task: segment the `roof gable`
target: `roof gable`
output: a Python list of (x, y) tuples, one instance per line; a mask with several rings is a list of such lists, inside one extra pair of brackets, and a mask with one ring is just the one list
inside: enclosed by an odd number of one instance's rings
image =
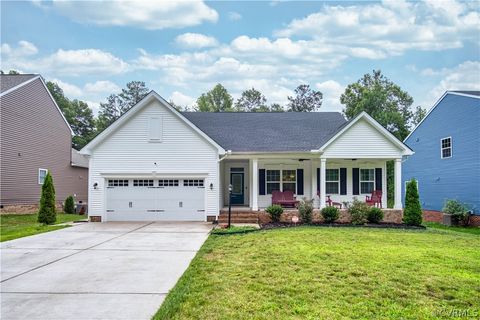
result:
[(346, 124), (317, 151), (324, 153), (328, 156), (349, 157), (370, 157), (376, 157), (383, 156), (387, 157), (391, 155), (410, 155), (414, 152), (399, 140), (364, 111)]
[(153, 101), (158, 101), (162, 107), (166, 108), (170, 112), (177, 118), (182, 121), (196, 133), (217, 149), (220, 154), (224, 154), (225, 150), (217, 143), (193, 124), (179, 112), (173, 108), (170, 104), (154, 91), (152, 91), (135, 105), (131, 108), (107, 128), (103, 131), (79, 151), (82, 154), (90, 154), (95, 147), (100, 144), (124, 124), (130, 120), (145, 107)]
[(475, 99), (480, 99), (480, 91), (446, 91), (440, 98), (427, 113), (423, 119), (418, 123), (410, 133), (404, 140), (404, 142), (408, 140), (411, 135), (416, 131), (434, 110), (444, 99), (447, 95), (454, 95)]

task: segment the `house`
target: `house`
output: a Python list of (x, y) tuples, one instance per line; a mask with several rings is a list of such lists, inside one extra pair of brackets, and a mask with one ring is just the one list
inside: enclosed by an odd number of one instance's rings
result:
[(334, 201), (352, 201), (353, 197), (363, 199), (374, 190), (383, 190), (383, 203), (386, 203), (386, 160), (395, 160), (396, 178), (395, 208), (401, 209), (401, 162), (403, 157), (413, 154), (411, 150), (364, 112), (348, 122), (338, 113), (327, 112), (307, 113), (181, 113), (174, 109), (153, 91), (82, 149), (81, 153), (89, 156), (89, 214), (93, 221), (156, 220), (184, 220), (209, 221), (217, 218), (221, 209), (229, 203), (229, 185), (232, 184), (232, 204), (256, 211), (271, 204), (271, 191), (276, 190), (293, 190), (297, 197), (314, 198), (316, 207), (324, 207), (329, 194)]
[(43, 79), (40, 75), (28, 74), (20, 75), (0, 75), (0, 82), (0, 143), (1, 147), (0, 160), (0, 205), (3, 212), (16, 212), (35, 211), (39, 202), (42, 184), (47, 172), (51, 173), (54, 181), (56, 192), (56, 199), (59, 204), (65, 200), (68, 195), (75, 195), (78, 201), (88, 202), (88, 164), (83, 156), (71, 148), (72, 130), (49, 92)]
[(447, 199), (456, 199), (469, 205), (475, 214), (480, 215), (480, 91), (447, 91), (430, 110), (424, 118), (405, 140), (405, 144), (415, 150), (415, 154), (406, 161), (403, 166), (403, 186), (407, 180), (414, 178), (418, 180), (419, 195), (423, 209), (441, 211)]

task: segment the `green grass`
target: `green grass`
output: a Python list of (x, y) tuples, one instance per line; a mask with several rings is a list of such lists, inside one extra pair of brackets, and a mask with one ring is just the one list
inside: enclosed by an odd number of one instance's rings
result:
[(447, 226), (439, 223), (429, 222), (425, 222), (424, 225), (430, 228), (445, 230), (456, 232), (460, 232), (472, 234), (480, 235), (480, 227), (469, 227), (451, 226)]
[[(11, 240), (40, 233), (61, 229), (67, 226), (53, 225), (43, 225), (37, 222), (37, 214), (19, 215), (15, 215), (0, 215), (0, 242)], [(78, 220), (85, 219), (86, 215), (65, 214), (57, 214), (57, 224)]]
[(196, 256), (187, 270), (166, 298), (153, 319), (390, 319), (435, 319), (447, 315), (450, 310), (466, 310), (471, 314), (480, 311), (480, 237), (465, 233), (434, 230), (410, 230), (310, 227), (289, 228), (226, 236), (211, 235)]

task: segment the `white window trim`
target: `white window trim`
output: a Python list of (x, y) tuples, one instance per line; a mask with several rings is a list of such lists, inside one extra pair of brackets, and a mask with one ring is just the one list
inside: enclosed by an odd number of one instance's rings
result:
[[(295, 171), (295, 181), (285, 181), (285, 183), (290, 183), (295, 184), (295, 189), (294, 194), (296, 195), (297, 186), (298, 180), (297, 169), (281, 168), (265, 168), (265, 195), (271, 195), (271, 193), (268, 193), (268, 189), (267, 187), (268, 183), (279, 183), (280, 185), (280, 191), (283, 192), (283, 182), (284, 184), (283, 177), (283, 171)], [(267, 178), (267, 171), (280, 171), (280, 180), (278, 181), (268, 181)]]
[[(373, 182), (374, 188), (373, 186), (373, 190), (375, 190), (376, 183), (376, 179), (375, 168), (371, 167), (362, 167), (364, 168), (359, 168), (359, 191), (360, 195), (371, 195), (371, 193), (362, 193), (361, 186), (362, 182)], [(362, 180), (361, 177), (361, 170), (372, 170), (374, 171), (373, 180)], [(382, 191), (383, 193), (383, 190)]]
[[(440, 139), (440, 153), (441, 159), (447, 159), (452, 157), (453, 155), (453, 140), (451, 136), (449, 136)], [(443, 154), (443, 150), (449, 148), (443, 148), (443, 140), (447, 140), (445, 139), (450, 139), (450, 148), (449, 146), (450, 152), (450, 156), (448, 157), (444, 157)]]
[(326, 170), (336, 170), (338, 173), (338, 180), (327, 180), (327, 175), (325, 178), (325, 183), (337, 183), (337, 188), (338, 192), (336, 193), (326, 193), (328, 194), (332, 194), (339, 195), (340, 193), (340, 168), (326, 168)]
[(40, 181), (40, 173), (41, 171), (45, 171), (46, 172), (45, 174), (45, 178), (48, 173), (48, 169), (39, 168), (38, 171), (38, 183), (39, 185), (43, 185), (43, 182)]

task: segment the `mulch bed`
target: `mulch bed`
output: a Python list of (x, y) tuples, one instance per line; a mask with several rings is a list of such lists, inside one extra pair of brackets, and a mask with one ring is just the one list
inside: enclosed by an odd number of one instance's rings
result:
[(277, 222), (269, 222), (271, 223), (262, 224), (260, 229), (265, 230), (281, 228), (286, 228), (302, 226), (308, 226), (331, 227), (339, 227), (362, 228), (377, 228), (400, 229), (412, 229), (423, 230), (427, 228), (424, 226), (413, 226), (402, 224), (389, 223), (369, 224), (370, 223), (360, 225), (356, 225), (348, 223), (334, 223), (330, 224), (324, 223), (317, 223), (305, 224), (299, 223), (293, 224), (295, 223)]

